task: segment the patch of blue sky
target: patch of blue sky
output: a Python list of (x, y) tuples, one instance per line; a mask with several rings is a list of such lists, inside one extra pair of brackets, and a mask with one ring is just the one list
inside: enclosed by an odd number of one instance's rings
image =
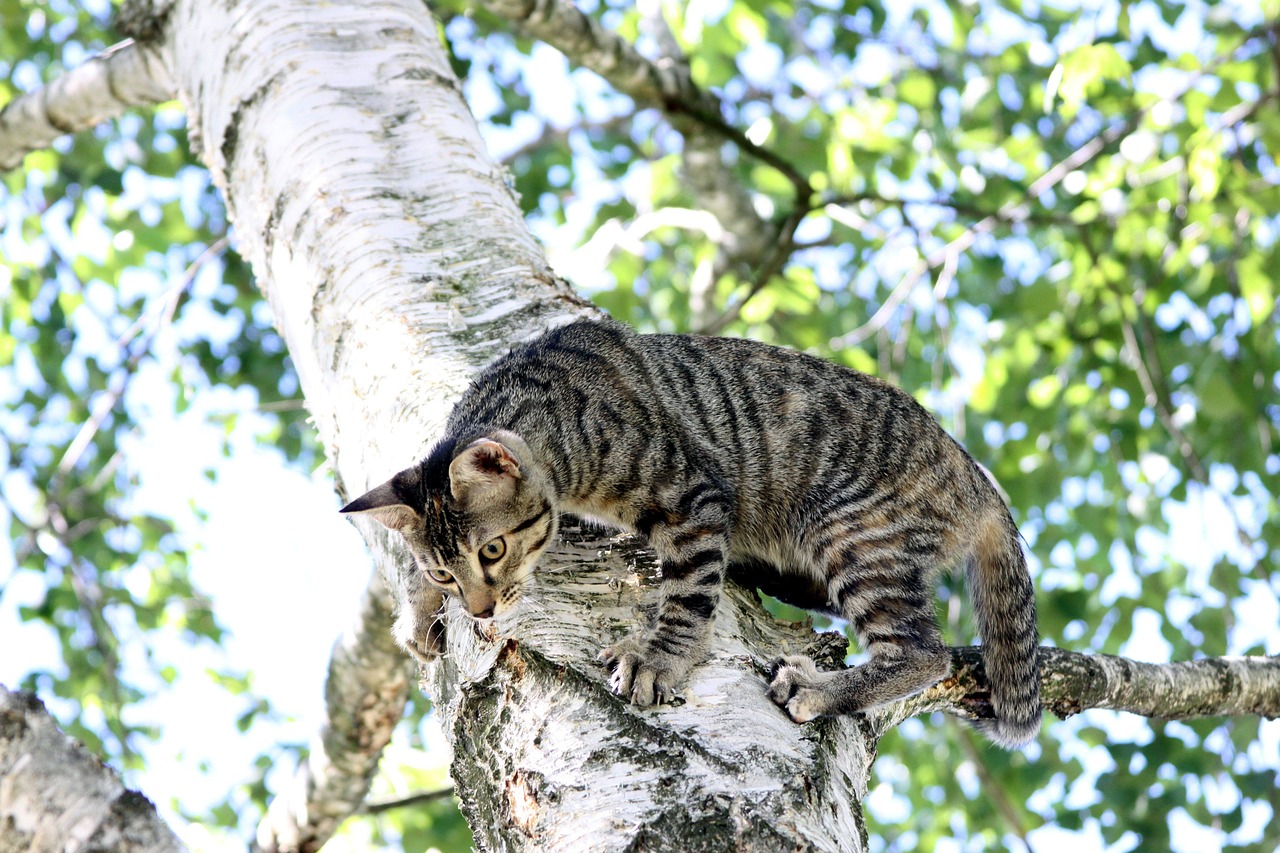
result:
[[(179, 670), (179, 681), (150, 695), (137, 712), (164, 724), (162, 740), (147, 747), (147, 770), (137, 779), (174, 816), (162, 794), (182, 791), (182, 808), (189, 813), (207, 809), (248, 778), (257, 754), (267, 753), (279, 767), (268, 780), (274, 789), (283, 788), (293, 762), (287, 744), (305, 744), (314, 736), (323, 717), (323, 683), (332, 643), (351, 618), (370, 574), (370, 560), (356, 531), (337, 516), (338, 502), (326, 472), (307, 475), (285, 465), (279, 453), (260, 445), (255, 438), (268, 425), (253, 413), (257, 398), (249, 389), (202, 388), (185, 414), (153, 417), (121, 444), (140, 483), (130, 498), (130, 511), (175, 517), (178, 537), (188, 546), (193, 583), (209, 599), (227, 635), (220, 648), (180, 641), (159, 651), (157, 660)], [(250, 672), (254, 693), (269, 697), (275, 713), (240, 733), (235, 722), (249, 707), (252, 697), (228, 694), (205, 672)], [(169, 379), (157, 372), (141, 381), (139, 391), (165, 394)], [(229, 412), (238, 416), (229, 433), (221, 425)], [(211, 483), (203, 472), (216, 465), (218, 478)], [(223, 442), (229, 442), (229, 456), (222, 457)]]

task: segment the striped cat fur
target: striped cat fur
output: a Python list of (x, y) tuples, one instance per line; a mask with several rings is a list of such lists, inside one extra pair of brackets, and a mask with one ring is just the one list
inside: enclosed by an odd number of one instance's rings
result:
[(435, 615), (444, 595), (456, 597), (479, 620), (501, 615), (516, 605), (539, 557), (554, 537), (560, 512), (600, 519), (645, 536), (661, 560), (661, 603), (653, 624), (603, 651), (613, 690), (640, 706), (670, 701), (706, 650), (725, 575), (795, 606), (846, 618), (868, 655), (864, 663), (836, 672), (820, 672), (807, 657), (776, 659), (768, 695), (797, 722), (861, 711), (919, 692), (949, 674), (950, 659), (935, 620), (935, 582), (941, 570), (964, 564), (981, 633), (994, 717), (977, 724), (990, 739), (1005, 747), (1020, 747), (1035, 737), (1041, 721), (1034, 594), (1016, 528), (998, 492), (974, 461), (911, 396), (882, 381), (814, 357), (746, 340), (678, 335), (640, 335), (613, 321), (581, 321), (517, 347), (480, 374), (453, 410), (442, 438), (426, 459), (349, 504), (342, 512), (368, 513), (403, 536), (418, 566), (394, 630), (399, 643), (424, 660), (440, 651), (442, 634)]

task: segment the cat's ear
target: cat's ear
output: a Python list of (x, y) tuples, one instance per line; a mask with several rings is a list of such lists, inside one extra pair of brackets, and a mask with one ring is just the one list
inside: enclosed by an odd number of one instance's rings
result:
[(519, 462), (504, 444), (486, 437), (470, 443), (452, 462), (449, 469), (451, 490), (454, 498), (461, 504), (510, 498), (514, 492), (516, 483), (522, 476)]
[(398, 530), (418, 520), (420, 516), (405, 500), (397, 487), (406, 472), (402, 472), (391, 479), (360, 496), (341, 509), (340, 513), (355, 514), (353, 513), (368, 514), (389, 529)]

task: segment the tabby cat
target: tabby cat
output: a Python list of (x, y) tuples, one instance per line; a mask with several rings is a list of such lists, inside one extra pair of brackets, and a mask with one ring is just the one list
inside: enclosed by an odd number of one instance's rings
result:
[(820, 672), (807, 657), (777, 659), (767, 694), (797, 722), (867, 709), (920, 691), (949, 674), (950, 658), (934, 619), (934, 582), (942, 568), (965, 564), (985, 651), (994, 717), (978, 725), (996, 744), (1017, 748), (1035, 737), (1041, 720), (1034, 597), (1016, 528), (997, 490), (969, 456), (910, 395), (874, 378), (801, 353), (745, 340), (674, 335), (640, 335), (617, 323), (579, 321), (515, 348), (480, 374), (455, 407), (442, 438), (426, 459), (347, 505), (342, 512), (367, 513), (402, 534), (420, 570), (394, 629), (399, 643), (426, 660), (440, 650), (441, 630), (435, 616), (443, 594), (455, 596), (477, 620), (501, 615), (515, 606), (563, 512), (601, 519), (646, 536), (661, 560), (661, 600), (654, 625), (603, 650), (612, 689), (641, 707), (669, 701), (706, 650), (725, 574), (788, 603), (848, 619), (870, 659), (840, 672)]

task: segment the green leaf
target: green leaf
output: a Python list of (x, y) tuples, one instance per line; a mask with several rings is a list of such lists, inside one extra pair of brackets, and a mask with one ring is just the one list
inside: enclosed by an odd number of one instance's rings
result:
[[(1132, 70), (1128, 62), (1120, 54), (1114, 45), (1107, 43), (1094, 43), (1081, 46), (1064, 54), (1052, 77), (1057, 80), (1056, 94), (1062, 101), (1059, 111), (1066, 118), (1074, 117), (1085, 100), (1100, 93), (1107, 80), (1124, 81), (1130, 78)], [(1052, 87), (1046, 94), (1045, 107), (1047, 112), (1055, 93)]]

